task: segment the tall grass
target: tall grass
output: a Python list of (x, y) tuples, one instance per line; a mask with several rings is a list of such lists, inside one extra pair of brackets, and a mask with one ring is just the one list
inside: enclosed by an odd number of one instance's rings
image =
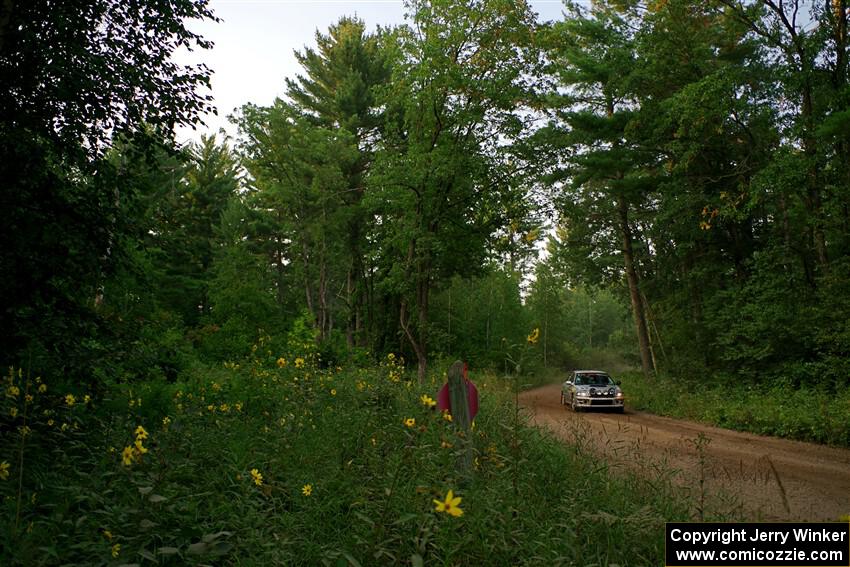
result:
[[(0, 487), (3, 508), (0, 529), (0, 554), (5, 565), (107, 564), (372, 565), (559, 565), (657, 565), (662, 562), (664, 521), (688, 518), (687, 506), (673, 492), (632, 474), (611, 474), (606, 465), (520, 422), (516, 427), (511, 388), (491, 377), (477, 376), (481, 405), (472, 433), (475, 454), (473, 475), (460, 475), (455, 471), (460, 434), (449, 419), (429, 406), (443, 378), (434, 374), (424, 386), (412, 381), (399, 362), (390, 358), (372, 368), (318, 369), (308, 356), (279, 356), (269, 352), (220, 368), (199, 367), (176, 383), (114, 384), (98, 397), (77, 391), (71, 404), (66, 391), (54, 391), (45, 376), (46, 391), (29, 399), (23, 394), (39, 384), (14, 370), (6, 379), (2, 404), (0, 462), (8, 465)], [(437, 511), (436, 501), (445, 501), (449, 489), (460, 498), (460, 517)]]
[(678, 417), (743, 431), (842, 446), (850, 446), (850, 392), (802, 386), (796, 388), (786, 384), (754, 384), (737, 381), (700, 379), (685, 381), (662, 376), (647, 381), (638, 372), (620, 374), (628, 402), (633, 408), (667, 416)]

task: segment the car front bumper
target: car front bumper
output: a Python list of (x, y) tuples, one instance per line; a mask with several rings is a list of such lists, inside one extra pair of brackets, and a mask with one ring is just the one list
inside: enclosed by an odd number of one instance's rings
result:
[(584, 397), (576, 396), (575, 401), (576, 405), (580, 407), (613, 407), (615, 408), (624, 406), (624, 398), (604, 397)]

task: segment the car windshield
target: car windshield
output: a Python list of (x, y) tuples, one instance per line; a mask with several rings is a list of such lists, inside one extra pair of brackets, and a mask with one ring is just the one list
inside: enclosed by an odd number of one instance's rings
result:
[(604, 386), (613, 384), (613, 382), (609, 376), (604, 374), (583, 374), (576, 376), (575, 385)]

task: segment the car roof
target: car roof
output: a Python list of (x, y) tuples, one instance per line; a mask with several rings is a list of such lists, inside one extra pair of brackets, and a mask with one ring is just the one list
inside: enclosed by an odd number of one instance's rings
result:
[(606, 374), (607, 376), (607, 372), (603, 371), (595, 370), (577, 370), (573, 372), (576, 374)]

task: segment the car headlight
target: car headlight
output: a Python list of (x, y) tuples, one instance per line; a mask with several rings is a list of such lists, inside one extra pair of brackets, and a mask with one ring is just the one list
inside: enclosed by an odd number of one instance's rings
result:
[(586, 391), (580, 391), (575, 394), (579, 397), (589, 397), (589, 393)]
[(615, 396), (618, 399), (622, 399), (624, 398), (624, 394), (621, 392), (617, 392)]

